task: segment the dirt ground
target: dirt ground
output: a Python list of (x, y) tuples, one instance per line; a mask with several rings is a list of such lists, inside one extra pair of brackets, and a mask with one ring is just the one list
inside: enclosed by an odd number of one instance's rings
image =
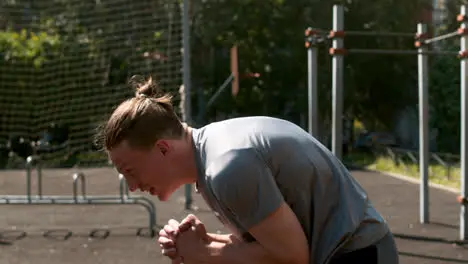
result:
[[(55, 264), (70, 263), (118, 264), (171, 263), (160, 255), (156, 239), (143, 235), (138, 236), (137, 231), (148, 226), (148, 214), (144, 207), (129, 205), (0, 205), (0, 263), (11, 264)], [(359, 180), (368, 192), (374, 204), (387, 220), (396, 236), (402, 264), (439, 263), (468, 263), (468, 252), (464, 245), (457, 245), (454, 240), (458, 239), (458, 221), (459, 209), (455, 201), (455, 195), (444, 191), (431, 189), (431, 224), (422, 225), (418, 224), (418, 186), (404, 181), (372, 172), (354, 171), (353, 175)], [(86, 175), (88, 195), (118, 195), (119, 187), (117, 173), (108, 168), (82, 170)], [(44, 195), (72, 195), (72, 170), (44, 170), (43, 191)], [(171, 218), (181, 219), (188, 213), (183, 208), (183, 190), (179, 190), (169, 202), (162, 203), (151, 197), (144, 195), (155, 202), (157, 223), (161, 226)], [(21, 171), (0, 171), (0, 195), (25, 195), (25, 173)], [(222, 227), (198, 195), (194, 195), (195, 204), (200, 208), (195, 214), (201, 218), (212, 232), (223, 231)]]

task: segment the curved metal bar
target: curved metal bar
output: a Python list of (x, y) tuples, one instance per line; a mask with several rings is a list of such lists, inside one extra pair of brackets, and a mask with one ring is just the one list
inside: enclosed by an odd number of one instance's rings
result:
[(155, 214), (154, 206), (151, 202), (150, 204), (138, 202), (138, 200), (135, 200), (136, 204), (138, 204), (142, 206), (147, 210), (149, 219), (148, 226), (149, 230), (153, 231), (152, 232), (152, 236), (154, 236), (154, 229), (156, 225)]
[(123, 175), (121, 174), (119, 174), (119, 184), (120, 196), (122, 200), (126, 198), (130, 197), (129, 194), (128, 185)]
[[(39, 163), (39, 157), (31, 156), (27, 158), (26, 164), (27, 190), (26, 195), (0, 195), (0, 205), (58, 205), (133, 205), (131, 204), (139, 205), (145, 208), (148, 213), (148, 227), (151, 233), (154, 237), (156, 224), (156, 207), (153, 201), (144, 196), (138, 196), (130, 197), (129, 192), (128, 185), (123, 175), (119, 173), (119, 195), (87, 195), (86, 190), (86, 177), (84, 173), (78, 172), (73, 174), (73, 195), (60, 195), (50, 196), (42, 194), (42, 172)], [(38, 183), (38, 195), (32, 195), (31, 190), (31, 178), (33, 169), (37, 169)], [(79, 193), (80, 185), (81, 183), (81, 196)]]
[(135, 200), (138, 204), (144, 205), (142, 204), (146, 204), (145, 207), (147, 206), (148, 207), (149, 219), (149, 226), (151, 227), (155, 227), (156, 225), (156, 209), (153, 201), (145, 197), (134, 197), (129, 199)]
[(37, 156), (28, 156), (26, 160), (26, 181), (27, 195), (30, 196), (32, 195), (32, 183), (31, 179), (32, 175), (32, 170), (34, 169), (36, 170), (37, 178), (37, 193), (39, 197), (42, 197), (42, 171), (40, 163), (40, 158)]
[(73, 174), (73, 197), (76, 203), (78, 200), (78, 185), (80, 182), (81, 186), (81, 199), (86, 199), (86, 183), (85, 174), (81, 172), (80, 172)]

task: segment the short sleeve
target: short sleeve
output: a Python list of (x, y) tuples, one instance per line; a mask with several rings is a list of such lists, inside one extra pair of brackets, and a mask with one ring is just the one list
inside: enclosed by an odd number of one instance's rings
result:
[(209, 168), (210, 179), (210, 183), (213, 193), (222, 207), (230, 211), (237, 221), (246, 231), (258, 224), (268, 216), (278, 209), (284, 200), (270, 169), (265, 162), (254, 150), (248, 149), (234, 150), (226, 153), (217, 159)]

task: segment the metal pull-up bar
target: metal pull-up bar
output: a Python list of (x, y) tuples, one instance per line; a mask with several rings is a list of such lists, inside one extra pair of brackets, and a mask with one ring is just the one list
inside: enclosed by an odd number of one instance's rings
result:
[(383, 55), (387, 54), (392, 55), (416, 55), (420, 54), (425, 55), (459, 55), (459, 52), (455, 51), (426, 51), (410, 50), (406, 50), (384, 49), (348, 49), (347, 51), (346, 49), (346, 54), (379, 54)]
[[(457, 17), (457, 21), (460, 22), (460, 28), (456, 31), (430, 38), (427, 35), (427, 27), (423, 24), (418, 24), (416, 33), (361, 31), (344, 31), (344, 7), (336, 4), (333, 8), (333, 30), (329, 32), (320, 29), (308, 28), (305, 33), (306, 41), (305, 45), (308, 53), (309, 103), (309, 131), (313, 136), (318, 137), (317, 80), (317, 61), (318, 45), (332, 39), (332, 45), (328, 52), (332, 57), (332, 71), (333, 75), (332, 88), (332, 152), (341, 160), (343, 127), (342, 129), (344, 78), (344, 57), (349, 54), (372, 54), (417, 55), (418, 61), (418, 69), (420, 140), (419, 160), (420, 174), (420, 223), (429, 223), (429, 196), (428, 179), (429, 155), (429, 138), (428, 111), (429, 107), (428, 92), (428, 55), (444, 55), (459, 56), (461, 68), (461, 151), (461, 188), (460, 195), (457, 199), (460, 203), (460, 239), (468, 240), (468, 131), (468, 84), (467, 80), (468, 74), (468, 27), (467, 6), (461, 6), (460, 13)], [(373, 49), (362, 49), (358, 48), (344, 49), (344, 36), (404, 37), (413, 37), (415, 41), (415, 50)], [(429, 44), (457, 37), (460, 39), (460, 52), (454, 51), (438, 51), (429, 50)]]
[(428, 39), (427, 38), (424, 42), (425, 44), (429, 44), (444, 40), (452, 38), (460, 35), (459, 31), (455, 31), (453, 32), (438, 36)]
[(345, 31), (345, 35), (348, 36), (361, 36), (380, 37), (414, 37), (414, 33), (402, 32), (392, 32), (372, 31)]

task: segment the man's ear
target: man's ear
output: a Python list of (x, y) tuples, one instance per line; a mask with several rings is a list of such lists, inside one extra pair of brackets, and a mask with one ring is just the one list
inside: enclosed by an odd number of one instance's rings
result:
[(156, 142), (156, 146), (162, 154), (163, 155), (165, 156), (168, 153), (170, 149), (170, 145), (168, 141), (164, 140), (159, 140), (157, 141)]

